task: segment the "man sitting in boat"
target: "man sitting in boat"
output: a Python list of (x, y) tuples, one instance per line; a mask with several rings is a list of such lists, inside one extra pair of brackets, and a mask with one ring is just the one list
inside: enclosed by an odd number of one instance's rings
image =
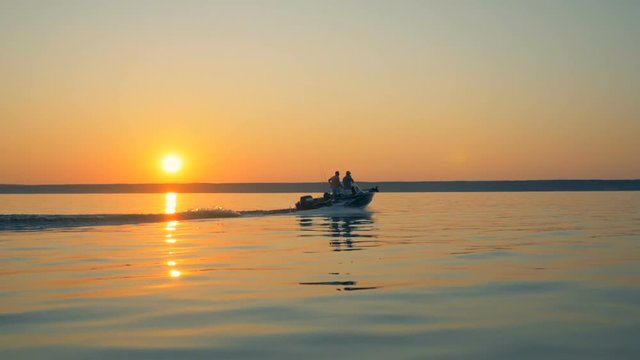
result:
[(341, 186), (340, 177), (339, 171), (336, 171), (334, 176), (329, 179), (328, 181), (330, 185), (332, 192), (334, 200), (338, 198), (340, 195), (340, 190)]
[(351, 178), (351, 173), (350, 171), (346, 171), (346, 175), (344, 177), (342, 181), (344, 189), (347, 190), (351, 190), (351, 194), (354, 195), (356, 194), (356, 189), (354, 185), (354, 181), (352, 177)]

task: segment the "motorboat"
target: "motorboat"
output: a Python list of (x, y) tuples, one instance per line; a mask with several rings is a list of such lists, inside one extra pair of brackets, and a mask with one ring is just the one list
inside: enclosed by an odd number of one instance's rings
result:
[(379, 191), (377, 186), (366, 190), (361, 190), (356, 186), (354, 186), (353, 190), (348, 190), (334, 197), (332, 194), (325, 192), (322, 197), (314, 197), (310, 195), (301, 196), (299, 201), (295, 205), (297, 210), (309, 210), (335, 206), (339, 206), (353, 208), (365, 208), (373, 199), (375, 193)]

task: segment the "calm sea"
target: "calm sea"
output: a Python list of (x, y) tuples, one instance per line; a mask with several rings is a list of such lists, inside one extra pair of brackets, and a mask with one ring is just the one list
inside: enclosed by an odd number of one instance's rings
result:
[[(299, 194), (0, 195), (0, 299), (0, 359), (10, 359), (348, 359), (639, 359), (640, 351), (640, 192), (552, 192), (544, 193), (378, 193), (368, 212), (267, 213), (242, 211), (282, 209), (293, 205)], [(162, 215), (197, 208), (209, 210), (188, 212), (196, 217)]]

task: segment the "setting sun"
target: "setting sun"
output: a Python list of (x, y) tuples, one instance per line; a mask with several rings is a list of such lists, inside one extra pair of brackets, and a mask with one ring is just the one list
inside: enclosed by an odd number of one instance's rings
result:
[(162, 167), (165, 172), (170, 173), (175, 173), (179, 171), (181, 169), (182, 165), (182, 161), (179, 156), (173, 155), (168, 155), (162, 159)]

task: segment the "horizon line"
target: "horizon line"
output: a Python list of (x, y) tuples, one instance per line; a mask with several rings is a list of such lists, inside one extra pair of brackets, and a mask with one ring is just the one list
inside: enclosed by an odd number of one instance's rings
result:
[[(300, 181), (294, 182), (276, 181), (270, 182), (257, 181), (253, 182), (121, 182), (99, 183), (36, 183), (32, 184), (24, 183), (0, 183), (0, 186), (92, 186), (115, 185), (233, 185), (272, 184), (289, 184), (293, 185), (300, 184), (323, 184), (326, 182), (312, 181)], [(503, 179), (481, 180), (368, 180), (356, 181), (356, 183), (365, 183), (369, 184), (376, 183), (421, 183), (482, 182), (535, 182), (558, 181), (640, 181), (640, 177), (636, 178), (570, 178), (530, 179)]]
[[(297, 183), (146, 183), (118, 184), (60, 184), (38, 185), (0, 185), (0, 194), (53, 194), (124, 193), (165, 193), (169, 192), (184, 193), (309, 193), (324, 192), (328, 190), (327, 183), (319, 182), (301, 182)], [(369, 182), (363, 181), (358, 183), (362, 188), (379, 186), (383, 192), (505, 192), (548, 191), (640, 191), (640, 179), (618, 179), (614, 180), (592, 179), (559, 179), (557, 180), (493, 180), (471, 181), (391, 181)]]

